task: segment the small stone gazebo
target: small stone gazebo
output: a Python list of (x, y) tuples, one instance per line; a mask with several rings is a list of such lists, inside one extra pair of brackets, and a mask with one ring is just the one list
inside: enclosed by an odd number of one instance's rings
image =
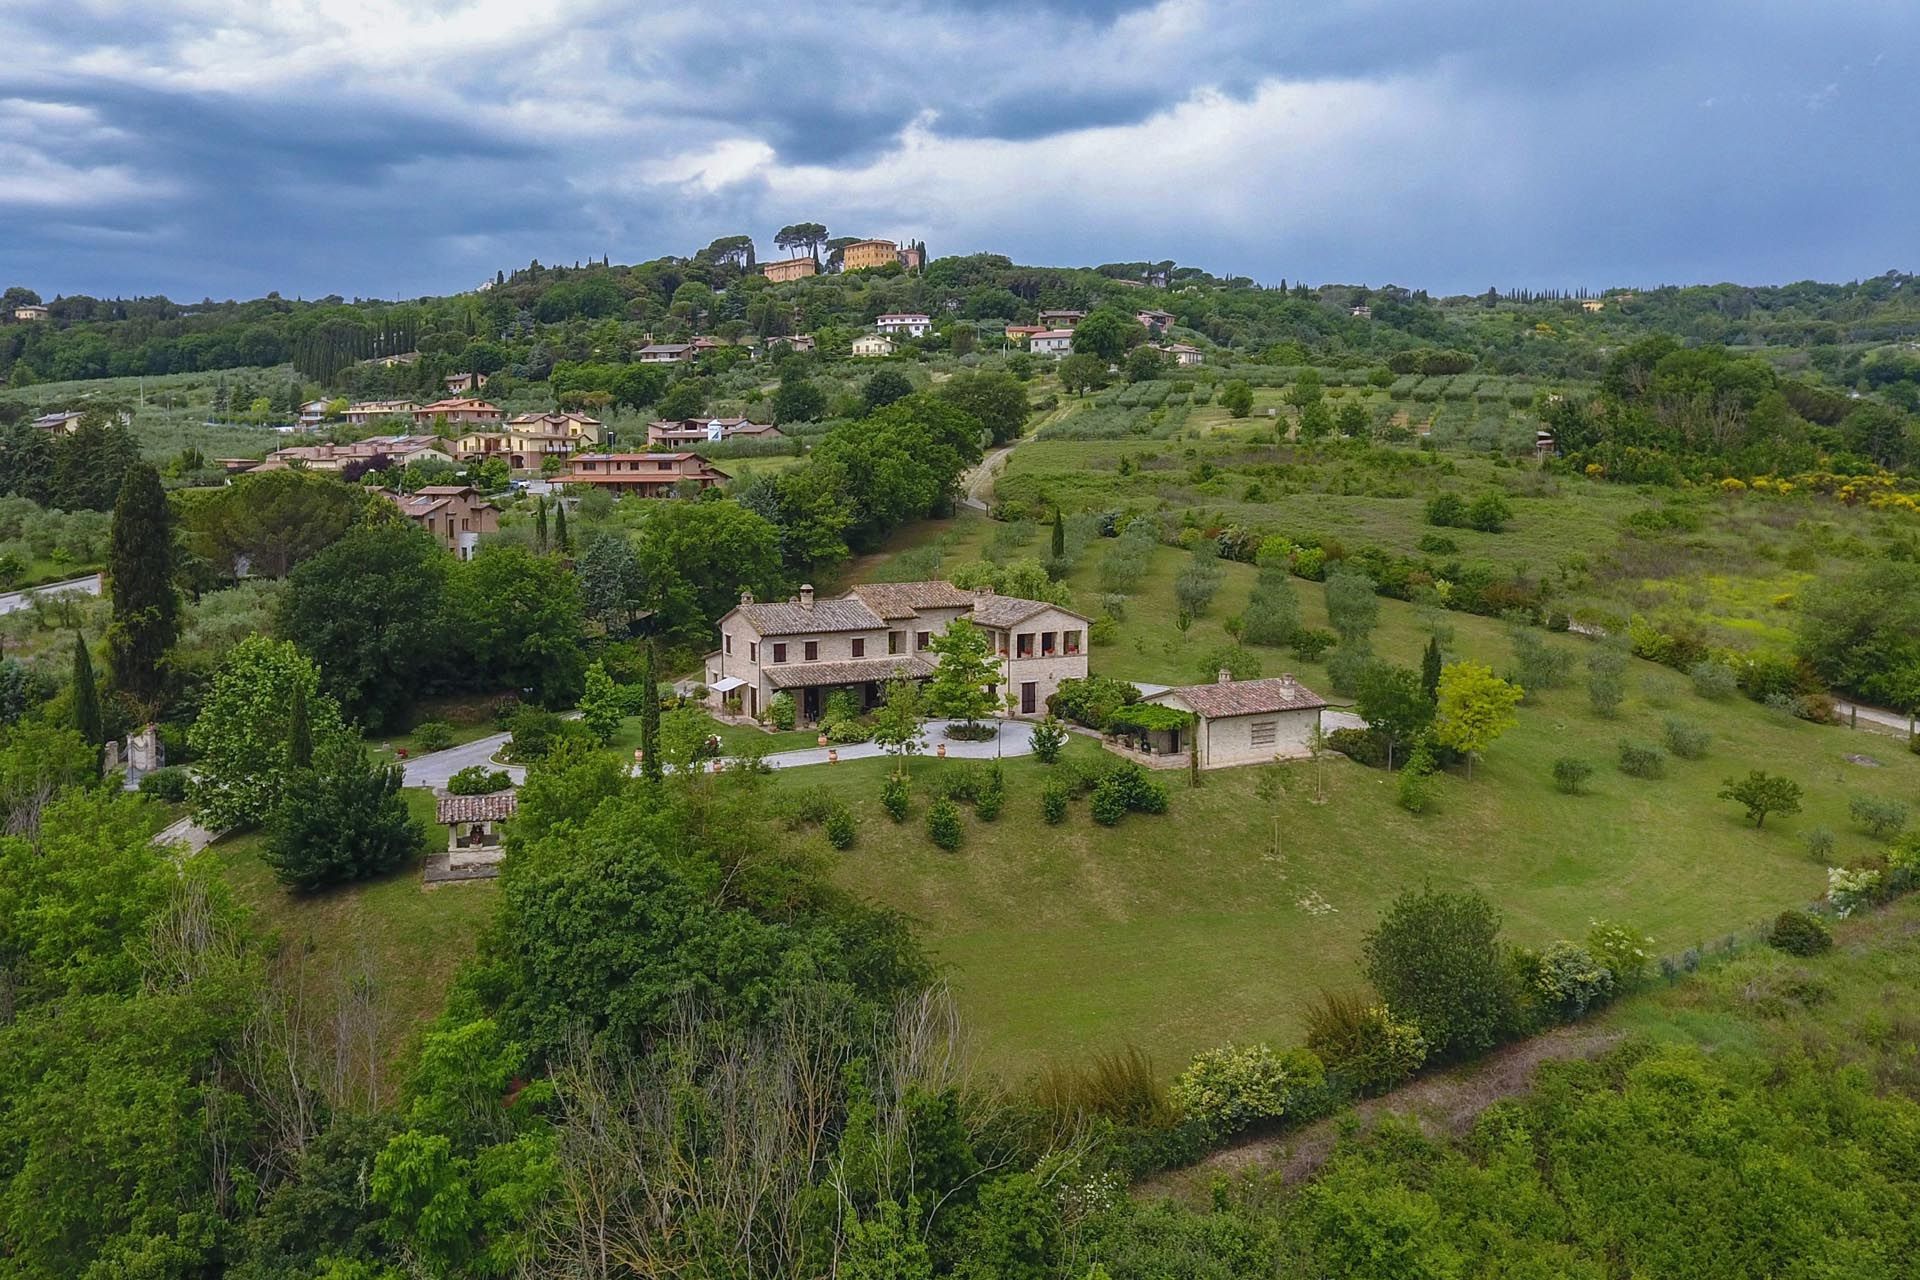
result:
[(517, 812), (517, 792), (507, 790), (483, 795), (439, 795), (436, 806), (436, 821), (449, 829), (447, 853), (428, 857), (425, 875), (427, 883), (497, 877), (503, 854), (501, 825)]

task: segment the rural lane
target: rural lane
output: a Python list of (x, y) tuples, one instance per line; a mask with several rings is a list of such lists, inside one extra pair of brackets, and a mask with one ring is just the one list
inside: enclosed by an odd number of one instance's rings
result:
[(34, 597), (44, 595), (49, 596), (71, 593), (76, 593), (97, 596), (102, 593), (102, 577), (98, 572), (84, 577), (0, 595), (0, 616), (31, 607)]

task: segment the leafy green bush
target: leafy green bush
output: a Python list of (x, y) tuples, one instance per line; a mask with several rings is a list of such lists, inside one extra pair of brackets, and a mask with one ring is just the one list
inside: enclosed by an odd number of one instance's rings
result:
[(1033, 727), (1031, 738), (1032, 753), (1041, 763), (1050, 765), (1057, 762), (1067, 740), (1067, 732), (1055, 715), (1049, 714)]
[(1328, 1070), (1343, 1078), (1358, 1094), (1384, 1093), (1414, 1074), (1426, 1059), (1428, 1044), (1415, 1024), (1395, 1018), (1385, 1004), (1356, 995), (1343, 996), (1325, 992), (1307, 1012), (1307, 1047), (1320, 1058)]
[(868, 741), (872, 735), (872, 727), (855, 718), (837, 720), (826, 729), (830, 743), (841, 745), (861, 743)]
[(413, 729), (413, 736), (417, 747), (424, 752), (433, 752), (446, 749), (453, 744), (454, 728), (445, 721), (424, 721)]
[(175, 765), (156, 769), (145, 774), (139, 780), (138, 787), (141, 794), (170, 803), (185, 803), (191, 780), (186, 770)]
[(1303, 628), (1296, 629), (1288, 643), (1288, 648), (1302, 661), (1316, 661), (1339, 640), (1332, 631), (1320, 628)]
[(1824, 865), (1831, 863), (1836, 843), (1835, 833), (1822, 825), (1803, 832), (1802, 841), (1810, 857)]
[(1614, 991), (1614, 975), (1583, 946), (1562, 939), (1552, 943), (1531, 961), (1529, 978), (1533, 994), (1543, 1008), (1565, 1020), (1575, 1019), (1607, 1000)]
[(1449, 492), (1442, 492), (1431, 498), (1426, 505), (1425, 516), (1428, 524), (1439, 527), (1463, 527), (1466, 521), (1467, 501), (1459, 495)]
[(1553, 765), (1553, 777), (1556, 788), (1564, 794), (1579, 795), (1583, 793), (1586, 783), (1595, 771), (1593, 765), (1585, 759), (1569, 756), (1557, 758)]
[(1703, 759), (1708, 753), (1712, 738), (1711, 733), (1698, 725), (1678, 718), (1671, 717), (1664, 720), (1664, 739), (1667, 750), (1677, 758), (1692, 760)]
[(1367, 977), (1391, 1008), (1414, 1021), (1438, 1057), (1455, 1058), (1483, 1051), (1510, 1034), (1517, 1026), (1517, 997), (1499, 936), (1500, 916), (1481, 894), (1426, 889), (1401, 893), (1379, 925), (1364, 939)]
[(1281, 1053), (1264, 1044), (1237, 1046), (1230, 1044), (1198, 1055), (1167, 1091), (1170, 1101), (1188, 1116), (1204, 1123), (1216, 1137), (1224, 1137), (1259, 1122), (1273, 1121), (1292, 1113), (1303, 1094), (1319, 1090), (1325, 1083), (1325, 1067), (1311, 1051), (1302, 1049)]
[(1123, 793), (1108, 781), (1103, 781), (1094, 788), (1090, 803), (1090, 812), (1095, 821), (1104, 826), (1113, 826), (1118, 824), (1128, 811)]
[(852, 846), (856, 835), (856, 826), (852, 813), (842, 804), (829, 814), (823, 826), (825, 836), (830, 844), (836, 849), (844, 850)]
[(909, 788), (905, 779), (889, 776), (883, 783), (881, 793), (881, 801), (883, 808), (896, 823), (902, 822), (907, 815), (909, 806)]
[(448, 780), (447, 789), (452, 795), (473, 795), (490, 794), (509, 789), (512, 785), (511, 777), (505, 770), (495, 770), (483, 765), (470, 765), (454, 773)]
[(1165, 787), (1151, 777), (1143, 766), (1131, 761), (1123, 761), (1111, 768), (1092, 790), (1091, 811), (1096, 821), (1108, 826), (1116, 825), (1128, 811), (1152, 814), (1164, 813), (1169, 803)]
[(796, 723), (796, 708), (794, 700), (790, 694), (783, 691), (775, 694), (768, 701), (766, 712), (768, 721), (775, 729), (785, 731), (792, 730)]
[(1856, 795), (1850, 800), (1849, 815), (1875, 838), (1884, 841), (1892, 840), (1905, 826), (1908, 819), (1908, 806), (1898, 802), (1867, 795)]
[(989, 771), (985, 781), (980, 787), (974, 803), (976, 815), (984, 822), (996, 821), (1004, 805), (1005, 797), (1004, 776), (997, 762)]
[(937, 800), (929, 807), (927, 823), (929, 838), (941, 849), (951, 851), (958, 848), (962, 839), (962, 828), (959, 807), (950, 799), (942, 798)]
[(1069, 791), (1067, 785), (1060, 781), (1048, 781), (1041, 792), (1042, 816), (1047, 824), (1056, 825), (1064, 821), (1068, 813), (1069, 799)]
[(1466, 509), (1465, 520), (1468, 526), (1479, 531), (1493, 533), (1502, 532), (1513, 515), (1512, 507), (1505, 497), (1496, 493), (1486, 493), (1475, 499)]
[(1738, 677), (1734, 670), (1726, 664), (1715, 660), (1703, 660), (1693, 665), (1688, 672), (1696, 692), (1701, 696), (1713, 701), (1727, 701), (1738, 693)]
[(947, 724), (942, 735), (951, 740), (964, 741), (991, 741), (998, 732), (998, 726), (990, 721), (985, 720), (969, 723), (961, 720)]
[(1831, 930), (1823, 920), (1808, 912), (1800, 910), (1785, 910), (1777, 916), (1767, 938), (1768, 944), (1778, 950), (1800, 957), (1808, 957), (1828, 951), (1833, 945)]
[(1426, 533), (1421, 536), (1416, 545), (1420, 551), (1436, 556), (1450, 556), (1459, 553), (1459, 544), (1447, 535), (1435, 533)]
[(1435, 791), (1432, 775), (1434, 766), (1430, 750), (1424, 744), (1414, 750), (1413, 755), (1400, 773), (1396, 789), (1396, 802), (1403, 810), (1416, 815), (1422, 814), (1432, 807)]
[(1325, 734), (1326, 743), (1332, 749), (1367, 767), (1384, 768), (1386, 763), (1387, 744), (1385, 736), (1370, 728), (1338, 728)]
[(1585, 946), (1595, 959), (1612, 973), (1616, 992), (1625, 992), (1640, 983), (1653, 959), (1653, 939), (1614, 922), (1595, 920), (1590, 923)]
[(1633, 777), (1645, 779), (1656, 779), (1664, 776), (1666, 753), (1660, 747), (1623, 740), (1619, 744), (1619, 767), (1621, 772)]

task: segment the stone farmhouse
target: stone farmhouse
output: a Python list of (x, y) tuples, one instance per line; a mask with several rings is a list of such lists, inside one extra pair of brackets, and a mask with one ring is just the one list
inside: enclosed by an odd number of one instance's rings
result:
[(719, 621), (720, 647), (705, 658), (706, 682), (715, 708), (737, 707), (744, 714), (759, 718), (777, 692), (792, 695), (799, 723), (816, 722), (832, 692), (847, 689), (862, 709), (880, 703), (889, 680), (930, 678), (938, 658), (930, 648), (933, 637), (961, 617), (986, 630), (998, 657), (1001, 676), (992, 693), (1012, 692), (1020, 717), (1039, 717), (1062, 680), (1087, 676), (1090, 619), (1050, 603), (963, 589), (944, 581), (862, 584), (841, 597), (817, 600), (810, 585), (786, 603), (757, 603), (749, 592)]
[[(1318, 730), (1326, 701), (1289, 674), (1274, 678), (1237, 681), (1223, 669), (1213, 684), (1169, 688), (1142, 700), (1190, 712), (1196, 718), (1193, 727), (1182, 730), (1155, 730), (1151, 736), (1153, 754), (1183, 759), (1191, 744), (1202, 770), (1270, 762), (1277, 758), (1306, 756), (1314, 730)], [(1196, 742), (1189, 744), (1185, 734), (1193, 734)]]

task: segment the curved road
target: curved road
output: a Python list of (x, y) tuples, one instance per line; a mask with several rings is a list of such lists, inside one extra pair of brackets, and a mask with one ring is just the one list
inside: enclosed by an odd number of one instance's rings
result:
[(97, 596), (102, 593), (102, 576), (98, 572), (84, 577), (0, 595), (0, 616), (31, 607), (34, 597), (73, 593)]

